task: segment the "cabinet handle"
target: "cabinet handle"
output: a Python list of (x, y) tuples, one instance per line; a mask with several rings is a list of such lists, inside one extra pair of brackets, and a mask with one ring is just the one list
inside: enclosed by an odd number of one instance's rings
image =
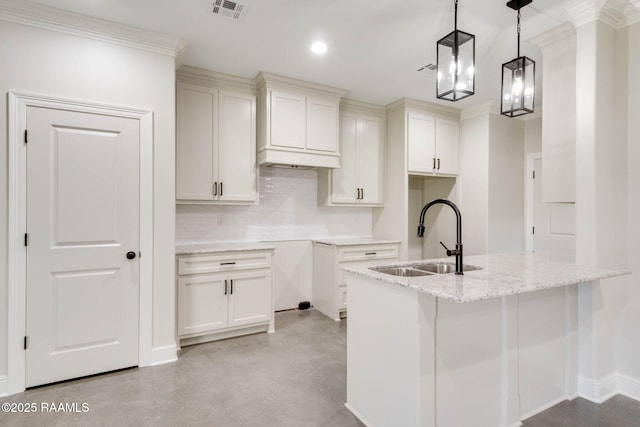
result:
[(433, 158), (433, 169), (436, 169), (436, 158)]
[(438, 158), (437, 161), (437, 170), (440, 170), (440, 158)]
[(226, 279), (224, 282), (224, 295), (227, 295), (228, 294), (227, 281)]
[(378, 253), (376, 252), (366, 252), (365, 255), (375, 255)]
[(224, 262), (219, 265), (234, 265), (237, 263), (235, 262)]
[(224, 196), (223, 195), (223, 184), (224, 183), (220, 182), (220, 197)]
[(360, 190), (359, 188), (356, 189), (357, 191), (356, 201), (357, 200), (361, 199), (360, 198)]
[(233, 294), (233, 279), (231, 279), (230, 282), (230, 294)]
[(364, 189), (361, 189), (361, 200), (365, 199), (364, 198)]
[(217, 196), (218, 194), (218, 187), (217, 182), (214, 182), (213, 188), (214, 194), (214, 196)]

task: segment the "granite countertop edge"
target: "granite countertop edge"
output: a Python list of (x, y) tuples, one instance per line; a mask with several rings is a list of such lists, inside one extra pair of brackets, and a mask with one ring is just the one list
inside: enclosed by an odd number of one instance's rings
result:
[(212, 253), (236, 252), (259, 251), (271, 251), (275, 250), (275, 246), (261, 242), (184, 242), (180, 242), (175, 244), (175, 255), (182, 255), (203, 254)]
[[(619, 270), (582, 266), (571, 263), (554, 261), (526, 253), (487, 255), (465, 257), (464, 264), (482, 267), (481, 270), (470, 271), (461, 276), (450, 274), (437, 274), (415, 277), (400, 277), (382, 273), (372, 270), (367, 266), (355, 266), (343, 267), (346, 272), (398, 286), (407, 288), (439, 298), (459, 303), (465, 303), (490, 299), (561, 287), (631, 274), (630, 270)], [(409, 267), (418, 263), (445, 262), (453, 262), (452, 258), (410, 261), (390, 264), (382, 262), (378, 265)]]

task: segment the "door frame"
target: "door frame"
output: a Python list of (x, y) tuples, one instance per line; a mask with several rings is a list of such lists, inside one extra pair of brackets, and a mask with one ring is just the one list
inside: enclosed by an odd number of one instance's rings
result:
[(27, 107), (39, 107), (113, 116), (138, 120), (140, 125), (140, 287), (138, 366), (150, 366), (152, 362), (152, 301), (153, 279), (153, 112), (149, 110), (98, 103), (87, 101), (10, 91), (8, 95), (8, 208), (8, 327), (7, 354), (8, 358), (7, 381), (7, 391), (9, 395), (25, 391), (26, 357), (24, 346), (24, 337), (26, 333), (26, 249), (24, 245), (24, 234), (26, 230), (26, 164), (27, 159), (24, 135)]
[(535, 153), (530, 153), (526, 156), (525, 175), (525, 231), (525, 248), (526, 252), (533, 252), (534, 248), (534, 237), (531, 231), (534, 224), (534, 212), (535, 208), (534, 191), (535, 182), (533, 178), (533, 175), (535, 160), (542, 159), (542, 152), (537, 152)]

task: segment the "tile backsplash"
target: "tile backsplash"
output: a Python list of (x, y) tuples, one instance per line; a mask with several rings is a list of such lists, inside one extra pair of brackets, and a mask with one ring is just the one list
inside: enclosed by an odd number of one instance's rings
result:
[(370, 236), (372, 231), (372, 208), (332, 207), (317, 206), (317, 173), (315, 169), (303, 170), (261, 167), (259, 182), (259, 204), (250, 206), (186, 205), (176, 205), (176, 241), (181, 242), (189, 241), (302, 240), (324, 237), (339, 237)]

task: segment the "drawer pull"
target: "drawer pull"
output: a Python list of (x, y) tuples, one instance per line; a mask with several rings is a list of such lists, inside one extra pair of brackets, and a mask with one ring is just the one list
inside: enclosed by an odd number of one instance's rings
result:
[(365, 255), (375, 255), (378, 253), (376, 252), (366, 252)]
[(237, 263), (235, 262), (224, 262), (219, 265), (234, 265)]

